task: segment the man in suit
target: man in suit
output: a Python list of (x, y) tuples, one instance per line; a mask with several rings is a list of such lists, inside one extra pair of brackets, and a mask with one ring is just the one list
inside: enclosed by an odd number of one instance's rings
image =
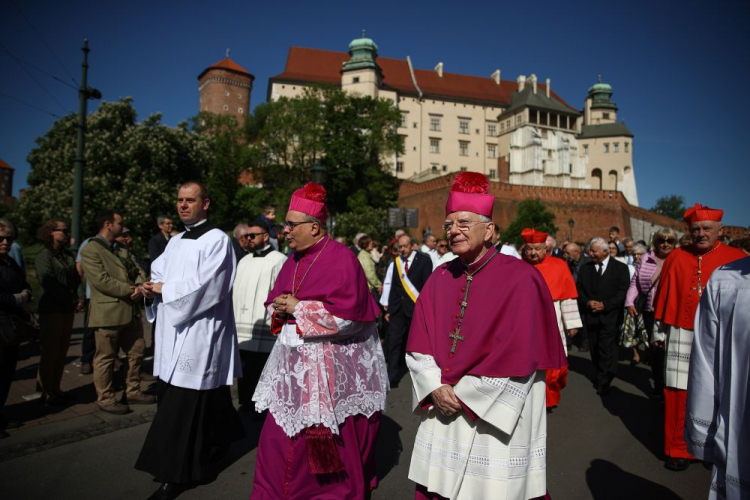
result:
[(156, 402), (155, 396), (143, 394), (140, 389), (140, 370), (144, 355), (145, 346), (138, 305), (142, 297), (141, 284), (148, 280), (144, 272), (124, 249), (115, 247), (115, 240), (123, 231), (122, 215), (109, 209), (97, 215), (97, 223), (100, 229), (98, 235), (90, 240), (81, 253), (83, 270), (91, 288), (90, 308), (88, 326), (95, 329), (96, 347), (93, 365), (93, 375), (99, 409), (108, 413), (119, 414), (129, 413), (129, 405), (116, 400), (113, 386), (114, 364), (119, 348), (126, 352), (128, 357), (128, 369), (125, 396), (128, 404), (151, 404)]
[(390, 283), (389, 294), (383, 293), (381, 303), (386, 309), (386, 317), (390, 323), (389, 333), (385, 343), (385, 354), (391, 387), (396, 387), (401, 377), (407, 370), (405, 361), (406, 345), (415, 303), (420, 292), (433, 270), (432, 259), (427, 255), (412, 249), (414, 241), (407, 235), (402, 235), (397, 240), (399, 255), (389, 267), (386, 274), (386, 282)]
[(173, 226), (173, 222), (171, 218), (164, 215), (157, 216), (157, 225), (159, 229), (159, 232), (152, 236), (148, 243), (148, 249), (150, 262), (154, 261), (162, 254), (165, 249), (169, 239), (170, 239)]
[[(584, 254), (581, 248), (578, 244), (571, 242), (564, 246), (564, 257), (568, 264), (571, 273), (575, 282), (578, 283), (579, 274), (582, 267), (591, 260), (588, 256)], [(573, 338), (568, 337), (567, 342), (568, 351), (572, 345), (576, 345), (581, 353), (590, 351), (588, 336), (585, 331), (585, 325), (581, 332)]]
[(628, 266), (609, 257), (608, 243), (601, 238), (593, 238), (589, 244), (589, 255), (592, 260), (581, 267), (577, 284), (579, 309), (583, 315), (590, 346), (592, 362), (596, 370), (595, 387), (598, 395), (608, 395), (611, 382), (615, 375), (618, 361), (618, 347), (617, 343), (618, 327), (622, 321), (625, 297), (630, 282)]

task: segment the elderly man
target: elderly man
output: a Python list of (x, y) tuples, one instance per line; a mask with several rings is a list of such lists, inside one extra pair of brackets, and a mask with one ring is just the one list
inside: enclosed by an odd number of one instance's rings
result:
[(148, 250), (150, 262), (154, 261), (163, 253), (170, 238), (173, 226), (173, 222), (171, 218), (165, 215), (159, 215), (157, 218), (157, 226), (160, 230), (151, 237), (148, 243)]
[(580, 268), (591, 259), (588, 256), (583, 254), (581, 247), (575, 243), (568, 243), (565, 247), (565, 254), (567, 254), (567, 260), (569, 268), (574, 279), (577, 283)]
[(278, 336), (253, 398), (258, 411), (270, 410), (260, 437), (254, 480), (253, 499), (366, 498), (377, 485), (375, 447), (388, 384), (384, 360), (375, 322), (379, 309), (371, 294), (361, 265), (349, 249), (331, 239), (324, 228), (327, 213), (325, 188), (314, 183), (309, 183), (293, 193), (286, 217), (284, 235), (294, 254), (286, 261), (266, 302), (272, 314), (272, 332)]
[(388, 335), (385, 341), (385, 353), (391, 387), (397, 387), (402, 376), (408, 371), (405, 358), (407, 339), (414, 311), (414, 306), (422, 289), (433, 270), (432, 260), (426, 255), (412, 249), (414, 242), (408, 235), (402, 235), (397, 239), (399, 255), (389, 266), (386, 272), (384, 290), (380, 302), (387, 312), (386, 319), (390, 322)]
[(721, 267), (714, 272), (700, 301), (695, 323), (694, 339), (691, 352), (687, 402), (687, 414), (685, 432), (689, 451), (698, 458), (714, 465), (708, 499), (735, 499), (750, 498), (750, 434), (746, 431), (750, 417), (750, 391), (750, 371), (747, 367), (747, 360), (750, 349), (750, 301), (750, 256)]
[(236, 262), (229, 238), (207, 220), (210, 199), (204, 184), (190, 180), (179, 187), (177, 198), (177, 211), (186, 230), (171, 239), (164, 252), (152, 265), (152, 281), (143, 285), (144, 296), (153, 302), (147, 307), (147, 319), (156, 322), (157, 349), (154, 354), (154, 375), (158, 376), (158, 408), (136, 464), (137, 469), (151, 473), (162, 485), (150, 498), (154, 500), (174, 499), (190, 483), (204, 480), (211, 475), (210, 461), (214, 451), (224, 452), (231, 443), (245, 436), (242, 423), (232, 403), (230, 389), (236, 376), (241, 376), (238, 348), (231, 298)]
[(407, 359), (413, 382), (413, 406), (421, 415), (408, 477), (417, 483), (416, 499), (458, 498), (463, 499), (526, 499), (544, 496), (546, 489), (546, 446), (545, 369), (561, 369), (566, 363), (552, 301), (542, 276), (526, 264), (514, 258), (500, 254), (491, 242), (494, 225), (491, 221), (494, 197), (488, 194), (489, 180), (481, 174), (464, 172), (456, 177), (446, 207), (445, 230), (457, 259), (441, 265), (426, 284), (417, 302), (407, 348)]
[(547, 255), (559, 258), (562, 258), (563, 254), (562, 250), (557, 247), (557, 243), (555, 239), (550, 235), (548, 235), (545, 242), (546, 252)]
[(282, 266), (288, 258), (273, 248), (270, 242), (269, 228), (265, 223), (257, 221), (249, 224), (245, 238), (249, 245), (250, 254), (239, 262), (232, 292), (235, 320), (242, 367), (244, 377), (238, 379), (238, 397), (242, 412), (249, 412), (253, 420), (262, 420), (263, 414), (255, 411), (252, 397), (263, 369), (275, 342), (275, 338), (271, 333), (271, 315), (267, 310), (264, 303), (274, 284)]
[(593, 238), (589, 243), (589, 255), (591, 260), (581, 268), (577, 284), (579, 309), (583, 315), (588, 336), (592, 362), (596, 371), (594, 385), (598, 395), (605, 396), (610, 392), (610, 385), (616, 374), (618, 359), (618, 351), (617, 338), (623, 318), (625, 299), (630, 280), (628, 266), (610, 257), (608, 243), (601, 238)]
[(437, 239), (434, 234), (429, 234), (425, 237), (423, 245), (419, 248), (421, 252), (426, 254), (432, 259), (433, 267), (437, 267), (439, 263), (439, 255), (436, 248), (437, 246)]
[(684, 216), (693, 244), (673, 250), (665, 260), (661, 272), (654, 308), (655, 318), (661, 322), (660, 332), (654, 335), (654, 343), (658, 345), (666, 339), (665, 404), (665, 440), (666, 468), (676, 471), (686, 470), (689, 465), (690, 454), (683, 436), (691, 352), (695, 314), (702, 293), (713, 271), (722, 265), (744, 257), (744, 252), (720, 243), (719, 238), (723, 232), (721, 222), (723, 211), (696, 204), (685, 212)]
[(246, 238), (249, 228), (247, 224), (241, 223), (236, 225), (233, 231), (233, 238), (231, 241), (237, 263), (243, 258), (248, 255), (249, 251), (250, 245)]
[[(525, 242), (523, 250), (523, 260), (534, 266), (542, 275), (550, 291), (554, 305), (562, 346), (566, 348), (566, 336), (574, 337), (582, 326), (581, 320), (576, 299), (578, 295), (574, 281), (566, 263), (562, 259), (553, 258), (547, 254), (547, 246), (545, 242), (548, 234), (531, 228), (527, 228), (522, 231), (521, 235)], [(546, 405), (548, 409), (556, 407), (560, 401), (560, 392), (566, 386), (568, 370), (566, 366), (558, 370), (546, 370)]]

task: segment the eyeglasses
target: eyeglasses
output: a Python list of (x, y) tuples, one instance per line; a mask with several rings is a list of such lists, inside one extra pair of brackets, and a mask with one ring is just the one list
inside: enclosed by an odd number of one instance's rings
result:
[(53, 232), (62, 232), (66, 234), (70, 234), (70, 230), (67, 228), (56, 228), (51, 231)]
[(437, 247), (440, 248), (446, 248), (449, 246), (446, 244), (438, 244)]
[(311, 224), (315, 222), (311, 221), (299, 222), (288, 221), (284, 221), (283, 226), (285, 229), (289, 229), (291, 231), (295, 229), (298, 226), (302, 224)]
[(254, 238), (268, 233), (265, 232), (262, 232), (258, 233), (249, 233), (243, 236), (247, 239), (254, 239)]
[(10, 236), (0, 236), (0, 243), (4, 242), (8, 241), (6, 242), (12, 243), (14, 240), (14, 238)]
[(671, 238), (667, 238), (669, 239), (661, 239), (657, 242), (660, 244), (662, 243), (673, 244), (675, 243), (675, 239)]
[(472, 226), (487, 222), (478, 221), (458, 220), (460, 221), (445, 222), (443, 226), (444, 233), (448, 233), (452, 230), (454, 223), (460, 232), (466, 232), (470, 230)]

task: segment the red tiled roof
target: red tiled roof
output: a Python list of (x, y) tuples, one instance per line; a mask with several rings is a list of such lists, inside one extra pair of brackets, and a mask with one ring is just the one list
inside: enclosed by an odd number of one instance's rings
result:
[[(510, 104), (510, 95), (519, 88), (515, 81), (502, 80), (498, 86), (491, 77), (480, 77), (444, 72), (442, 79), (435, 71), (414, 69), (417, 84), (424, 95), (429, 98), (450, 98), (459, 100), (478, 101), (506, 106)], [(325, 83), (337, 85), (341, 83), (341, 70), (343, 63), (349, 60), (348, 53), (298, 47), (290, 47), (284, 72), (271, 79), (316, 83)], [(407, 60), (378, 57), (376, 61), (382, 70), (383, 76), (383, 85), (404, 93), (413, 94), (417, 93), (412, 81)], [(553, 91), (551, 94), (556, 100), (575, 110)], [(545, 92), (547, 87), (543, 84), (538, 84), (539, 92)]]
[(4, 169), (8, 169), (15, 170), (9, 164), (4, 161), (5, 160), (0, 159), (0, 168)]
[(223, 69), (246, 75), (254, 79), (254, 75), (253, 75), (232, 60), (228, 56), (220, 61), (210, 66), (203, 71), (198, 77), (199, 80), (207, 71), (213, 69)]

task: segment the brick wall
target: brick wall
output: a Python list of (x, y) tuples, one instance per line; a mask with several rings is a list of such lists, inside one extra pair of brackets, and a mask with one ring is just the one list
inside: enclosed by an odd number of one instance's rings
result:
[[(221, 69), (211, 69), (205, 73), (199, 81), (199, 88), (203, 87), (201, 91), (200, 102), (200, 111), (206, 111), (217, 114), (235, 116), (239, 123), (243, 123), (245, 115), (250, 112), (250, 102), (253, 78), (230, 71)], [(242, 107), (242, 114), (238, 111)], [(224, 106), (228, 107), (225, 111)]]

